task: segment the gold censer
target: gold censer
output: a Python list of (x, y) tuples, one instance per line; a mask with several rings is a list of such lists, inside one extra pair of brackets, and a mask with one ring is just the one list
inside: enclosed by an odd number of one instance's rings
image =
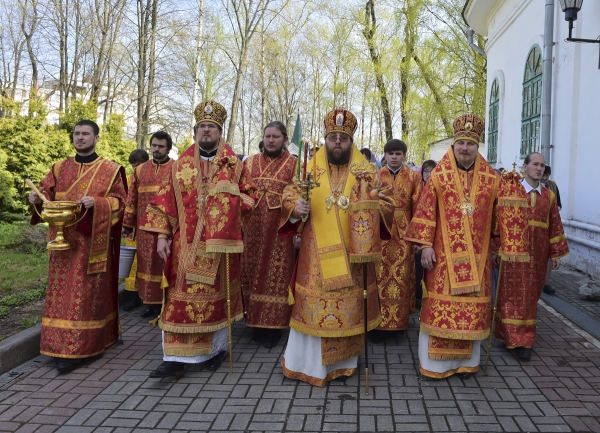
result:
[(78, 216), (81, 210), (82, 204), (71, 201), (49, 201), (44, 195), (40, 193), (32, 182), (27, 179), (26, 182), (38, 195), (42, 200), (42, 213), (38, 211), (36, 206), (33, 207), (42, 220), (52, 226), (56, 227), (57, 231), (55, 239), (47, 244), (47, 250), (59, 251), (68, 250), (74, 247), (64, 238), (64, 228), (73, 226), (81, 221), (87, 212), (87, 208), (83, 215), (79, 219)]

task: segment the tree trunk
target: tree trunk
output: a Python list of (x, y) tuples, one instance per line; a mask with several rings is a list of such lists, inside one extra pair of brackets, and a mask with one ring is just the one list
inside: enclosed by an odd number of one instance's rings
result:
[(194, 83), (192, 101), (192, 109), (191, 124), (193, 130), (196, 122), (195, 121), (194, 109), (198, 103), (198, 93), (200, 82), (200, 70), (202, 59), (203, 33), (204, 4), (204, 0), (200, 0), (199, 11), (199, 19), (197, 39), (196, 54), (194, 74)]

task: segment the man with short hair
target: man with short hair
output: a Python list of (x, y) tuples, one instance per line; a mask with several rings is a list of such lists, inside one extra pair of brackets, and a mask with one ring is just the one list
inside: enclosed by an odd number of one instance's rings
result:
[(369, 337), (372, 342), (378, 343), (403, 332), (407, 329), (409, 317), (416, 310), (415, 287), (415, 256), (411, 243), (404, 241), (404, 235), (418, 202), (422, 189), (422, 182), (419, 173), (413, 171), (403, 164), (407, 151), (407, 146), (402, 140), (392, 139), (385, 144), (384, 151), (387, 165), (379, 170), (379, 177), (382, 182), (393, 187), (394, 209), (392, 224), (388, 229), (391, 235), (391, 239), (382, 243), (382, 261), (377, 267), (377, 283), (382, 316), (383, 320), (377, 328), (369, 333)]
[(556, 197), (552, 191), (541, 186), (541, 181), (544, 171), (544, 156), (534, 151), (525, 157), (523, 168), (525, 175), (521, 182), (528, 201), (528, 222), (526, 235), (528, 240), (530, 261), (520, 262), (503, 260), (501, 264), (500, 284), (498, 290), (498, 311), (496, 317), (496, 339), (505, 342), (506, 346), (519, 360), (530, 360), (536, 337), (537, 304), (543, 289), (549, 258), (551, 261), (553, 270), (557, 270), (561, 263), (560, 259), (569, 253), (569, 249), (563, 228)]
[[(76, 156), (53, 164), (51, 171), (40, 183), (40, 191), (50, 201), (68, 201), (80, 203), (84, 212), (78, 224), (64, 228), (64, 237), (72, 248), (65, 250), (50, 250), (48, 284), (42, 322), (40, 353), (56, 358), (58, 372), (65, 373), (72, 371), (84, 359), (100, 354), (117, 340), (119, 324), (118, 307), (118, 281), (119, 247), (113, 243), (120, 238), (122, 219), (127, 192), (125, 172), (122, 167), (97, 155), (95, 150), (99, 137), (99, 126), (91, 120), (83, 120), (76, 123), (73, 133), (73, 143), (76, 152)], [(38, 211), (32, 215), (31, 224), (39, 223), (42, 199), (33, 191), (29, 196), (29, 201)], [(49, 225), (49, 237), (54, 239), (57, 230), (55, 226)]]
[[(552, 172), (551, 167), (547, 165), (545, 165), (544, 173), (541, 180), (542, 186), (547, 188), (554, 193), (556, 197), (556, 201), (559, 212), (562, 208), (560, 192), (556, 182), (549, 179)], [(543, 288), (543, 292), (547, 294), (554, 294), (555, 290), (550, 284), (551, 273), (552, 269), (550, 262), (549, 261), (547, 268), (544, 285)]]
[[(293, 237), (297, 233), (300, 224), (304, 224), (295, 275), (290, 285), (294, 302), (292, 309), (289, 340), (282, 360), (283, 372), (286, 377), (301, 380), (317, 386), (324, 386), (331, 380), (353, 376), (357, 367), (357, 359), (363, 349), (365, 328), (372, 331), (381, 321), (375, 274), (375, 261), (380, 260), (380, 194), (384, 196), (383, 189), (376, 182), (376, 169), (367, 162), (352, 141), (357, 125), (356, 117), (346, 109), (335, 109), (325, 116), (325, 148), (317, 152), (307, 167), (308, 173), (315, 173), (319, 185), (311, 191), (310, 202), (302, 198), (302, 192), (292, 183), (284, 189), (280, 232)], [(367, 275), (368, 317), (364, 317), (363, 264), (366, 264)], [(354, 243), (358, 239), (362, 241), (361, 246), (368, 251), (364, 255), (356, 252)], [(364, 211), (360, 218), (356, 217), (358, 211)], [(386, 215), (391, 215), (391, 208)]]
[[(222, 130), (227, 114), (224, 106), (208, 99), (195, 108), (194, 143), (171, 166), (171, 172), (147, 208), (145, 218), (138, 229), (158, 234), (157, 251), (161, 258), (166, 261), (164, 272), (168, 285), (165, 289), (163, 306), (158, 323), (163, 332), (163, 362), (149, 377), (158, 378), (183, 375), (186, 364), (196, 363), (210, 371), (218, 369), (226, 353), (228, 341), (228, 320), (235, 322), (243, 317), (242, 299), (239, 281), (239, 253), (243, 252), (242, 219), (254, 206), (254, 189), (240, 160), (222, 138)], [(231, 315), (228, 319), (228, 291)]]
[(135, 169), (132, 175), (126, 205), (122, 233), (122, 237), (136, 239), (136, 250), (137, 267), (135, 289), (146, 308), (141, 313), (142, 318), (154, 318), (159, 315), (163, 298), (163, 292), (161, 287), (164, 264), (156, 249), (157, 241), (157, 234), (137, 229), (142, 222), (147, 207), (151, 200), (170, 174), (173, 162), (169, 157), (169, 153), (172, 147), (172, 138), (166, 131), (158, 131), (151, 136), (150, 147), (152, 154), (152, 160), (146, 162)]
[(245, 164), (249, 177), (257, 189), (257, 199), (254, 209), (244, 224), (244, 250), (240, 262), (240, 276), (246, 316), (246, 326), (253, 328), (253, 339), (268, 348), (276, 346), (281, 338), (281, 330), (289, 326), (291, 308), (288, 302), (288, 288), (294, 265), (294, 252), (293, 239), (284, 237), (278, 234), (283, 189), (293, 180), (298, 159), (291, 155), (285, 147), (288, 141), (287, 129), (283, 123), (276, 121), (266, 125), (263, 132), (264, 152), (248, 157)]
[[(503, 193), (501, 178), (478, 153), (479, 140), (484, 130), (484, 121), (469, 113), (454, 120), (454, 143), (430, 175), (404, 239), (422, 247), (421, 260), (425, 271), (422, 305), (420, 318), (419, 353), (420, 373), (425, 376), (440, 379), (458, 373), (467, 378), (479, 369), (480, 343), (489, 335), (491, 306), (491, 250), (490, 245), (495, 219), (499, 227), (501, 253), (513, 257), (528, 257), (522, 231), (526, 223), (524, 212), (512, 207), (512, 200), (502, 200)], [(505, 207), (511, 211), (504, 212)]]

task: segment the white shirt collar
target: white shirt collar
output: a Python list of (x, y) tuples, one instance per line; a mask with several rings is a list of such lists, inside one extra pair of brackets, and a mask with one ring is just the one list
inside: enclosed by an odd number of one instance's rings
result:
[(386, 165), (388, 169), (392, 174), (397, 175), (400, 170), (402, 169), (402, 164), (398, 169), (394, 170), (393, 169), (388, 166), (390, 165)]
[(541, 182), (539, 182), (537, 187), (535, 188), (530, 185), (526, 180), (524, 177), (521, 181), (524, 187), (527, 194), (534, 190), (538, 192), (541, 196), (541, 186), (542, 188)]

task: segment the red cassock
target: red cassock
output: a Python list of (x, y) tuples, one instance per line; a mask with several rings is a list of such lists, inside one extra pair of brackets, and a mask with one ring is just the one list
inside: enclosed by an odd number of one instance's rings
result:
[(280, 157), (270, 158), (263, 153), (249, 157), (245, 163), (250, 177), (258, 191), (256, 204), (244, 227), (244, 252), (241, 257), (241, 280), (247, 326), (276, 329), (286, 328), (289, 324), (291, 309), (288, 300), (288, 289), (294, 266), (295, 253), (292, 238), (281, 236), (278, 232), (281, 213), (283, 189), (293, 180), (297, 159), (285, 149)]
[(383, 320), (377, 329), (390, 331), (407, 329), (410, 314), (415, 312), (416, 295), (415, 290), (415, 257), (411, 243), (404, 240), (404, 235), (408, 227), (422, 191), (422, 183), (421, 176), (404, 165), (394, 177), (386, 166), (379, 171), (379, 176), (382, 182), (393, 187), (394, 211), (392, 227), (387, 228), (391, 235), (391, 239), (383, 242), (382, 251), (382, 261), (377, 267), (377, 282), (382, 316)]
[(136, 242), (136, 248), (137, 268), (135, 286), (142, 301), (146, 304), (161, 304), (163, 299), (163, 293), (161, 286), (164, 262), (157, 253), (157, 234), (137, 229), (141, 224), (146, 208), (159, 189), (161, 184), (170, 177), (173, 161), (170, 160), (163, 164), (158, 164), (151, 160), (139, 166), (135, 169), (131, 177), (123, 222), (124, 226), (133, 229), (133, 235)]
[(164, 354), (170, 356), (196, 356), (211, 354), (213, 332), (227, 327), (227, 299), (226, 282), (229, 275), (232, 319), (236, 321), (243, 317), (242, 302), (239, 278), (239, 254), (230, 254), (230, 273), (226, 274), (226, 258), (224, 252), (242, 252), (241, 227), (243, 218), (254, 206), (254, 188), (235, 153), (222, 139), (216, 155), (210, 163), (199, 157), (197, 144), (188, 148), (174, 164), (167, 182), (163, 183), (148, 207), (140, 229), (172, 239), (170, 258), (166, 262), (164, 271), (168, 284), (164, 298), (164, 303), (158, 324), (164, 332)]
[[(119, 323), (118, 308), (118, 277), (119, 244), (124, 204), (127, 193), (124, 168), (101, 157), (90, 163), (77, 163), (73, 157), (53, 165), (52, 170), (40, 183), (49, 200), (77, 201), (86, 196), (94, 197), (94, 206), (77, 225), (64, 229), (65, 239), (74, 247), (70, 250), (49, 252), (49, 278), (42, 323), (40, 354), (64, 358), (86, 358), (100, 353), (117, 340)], [(49, 239), (56, 237), (56, 227), (49, 226)], [(30, 223), (37, 224), (40, 220), (35, 213)]]
[(549, 189), (542, 187), (541, 195), (533, 189), (528, 196), (528, 216), (527, 235), (530, 260), (525, 262), (503, 261), (498, 292), (498, 310), (496, 316), (496, 338), (505, 342), (507, 348), (522, 347), (531, 348), (535, 341), (536, 333), (537, 304), (542, 292), (549, 259), (558, 259), (568, 254), (569, 250), (555, 196)]

